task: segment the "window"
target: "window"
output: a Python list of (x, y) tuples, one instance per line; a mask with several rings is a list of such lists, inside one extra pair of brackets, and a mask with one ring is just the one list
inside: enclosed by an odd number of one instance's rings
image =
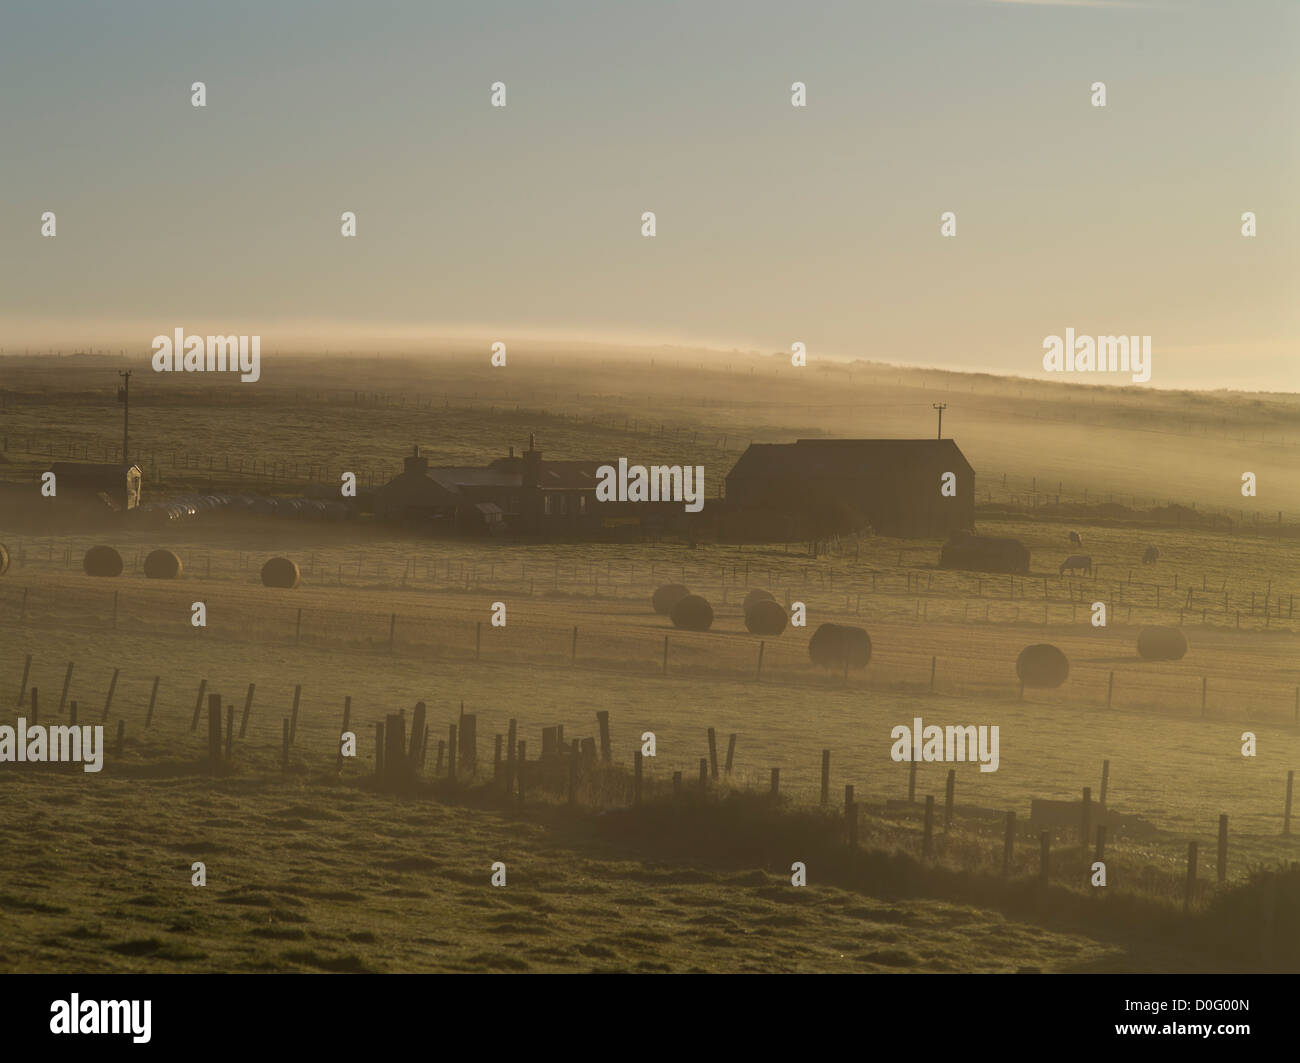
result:
[(552, 515), (553, 509), (553, 498), (549, 495), (544, 495), (544, 513), (548, 516)]

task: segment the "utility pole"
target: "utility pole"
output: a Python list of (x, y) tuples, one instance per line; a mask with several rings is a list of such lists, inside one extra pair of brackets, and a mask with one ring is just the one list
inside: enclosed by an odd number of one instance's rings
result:
[(938, 411), (938, 430), (937, 439), (942, 439), (942, 414), (949, 404), (945, 403), (932, 403), (932, 407)]
[(123, 382), (118, 391), (118, 399), (124, 406), (122, 465), (129, 465), (128, 453), (129, 435), (129, 379), (132, 374), (132, 370), (118, 371)]

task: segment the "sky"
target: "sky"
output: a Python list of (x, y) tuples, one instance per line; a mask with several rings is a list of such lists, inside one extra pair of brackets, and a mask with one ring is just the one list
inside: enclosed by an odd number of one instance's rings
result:
[[(1300, 5), (1291, 0), (1165, 0), (1161, 3), (1025, 0), (574, 2), (366, 2), (78, 3), (0, 4), (0, 349), (107, 346), (147, 352), (152, 336), (176, 329), (262, 335), (264, 349), (300, 341), (340, 350), (392, 337), (463, 336), (474, 342), (533, 337), (783, 351), (802, 341), (810, 358), (846, 358), (1041, 376), (1045, 337), (1065, 334), (1151, 336), (1151, 386), (1300, 391)], [(341, 212), (356, 212), (357, 237), (340, 236)], [(956, 213), (956, 237), (940, 236), (942, 212)], [(207, 107), (191, 106), (192, 82), (206, 83)], [(807, 107), (791, 107), (792, 82), (806, 84)], [(56, 237), (41, 236), (42, 212), (56, 213)], [(491, 107), (491, 85), (506, 84), (506, 107)], [(1255, 212), (1257, 236), (1241, 235), (1244, 211)], [(656, 213), (656, 236), (641, 235), (644, 211)], [(1106, 107), (1091, 105), (1096, 81), (1106, 84)]]

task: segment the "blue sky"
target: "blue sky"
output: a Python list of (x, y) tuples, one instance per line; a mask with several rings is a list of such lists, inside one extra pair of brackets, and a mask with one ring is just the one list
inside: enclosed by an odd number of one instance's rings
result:
[[(223, 3), (44, 3), (0, 9), (0, 346), (138, 345), (176, 326), (289, 338), (329, 335), (335, 348), (389, 335), (647, 340), (780, 350), (800, 339), (811, 354), (1031, 374), (1040, 368), (1043, 337), (1060, 333), (1152, 335), (1155, 386), (1220, 385), (1300, 391), (1297, 236), (1300, 4), (1262, 2), (1123, 5), (920, 0), (902, 3)], [(358, 238), (339, 236), (341, 211), (358, 213)], [(939, 214), (957, 212), (957, 238), (939, 237)], [(790, 107), (790, 84), (808, 84), (808, 108)], [(489, 107), (489, 86), (506, 82), (508, 107)], [(655, 210), (659, 235), (641, 238), (640, 215)], [(1260, 235), (1242, 238), (1239, 218), (1256, 211)], [(1107, 83), (1107, 107), (1089, 105), (1091, 82)], [(40, 237), (40, 214), (57, 214), (57, 238)], [(189, 105), (193, 81), (207, 83), (208, 107)]]

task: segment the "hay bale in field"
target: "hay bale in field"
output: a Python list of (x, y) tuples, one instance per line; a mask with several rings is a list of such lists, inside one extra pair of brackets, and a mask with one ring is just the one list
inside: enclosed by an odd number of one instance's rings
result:
[(121, 556), (114, 548), (100, 545), (90, 548), (86, 553), (83, 560), (83, 570), (87, 575), (97, 577), (118, 577), (123, 570), (123, 562)]
[(760, 602), (765, 601), (775, 601), (774, 597), (769, 591), (756, 588), (748, 592), (745, 597), (743, 603), (743, 611), (747, 615), (751, 609)]
[(671, 619), (674, 626), (683, 630), (698, 631), (708, 631), (713, 620), (713, 611), (709, 603), (703, 597), (696, 595), (687, 595), (679, 600), (672, 608)]
[(1026, 647), (1019, 655), (1016, 665), (1017, 675), (1025, 686), (1047, 688), (1059, 687), (1069, 675), (1069, 663), (1064, 653), (1052, 644), (1033, 644)]
[(144, 575), (148, 578), (159, 579), (180, 579), (183, 569), (182, 562), (178, 555), (170, 550), (160, 548), (152, 551), (145, 559), (143, 566)]
[(10, 557), (9, 553), (4, 545), (0, 543), (0, 576), (4, 575), (8, 570), (10, 562)]
[(655, 612), (661, 615), (671, 615), (673, 609), (681, 600), (690, 595), (690, 590), (683, 584), (671, 584), (659, 587), (652, 595), (652, 605)]
[(1140, 631), (1137, 641), (1137, 650), (1140, 657), (1150, 660), (1179, 660), (1186, 654), (1188, 647), (1187, 639), (1183, 631), (1176, 627), (1147, 627)]
[(296, 563), (286, 558), (276, 557), (267, 561), (261, 569), (261, 578), (264, 586), (288, 589), (293, 589), (298, 586), (300, 579), (300, 570)]
[(777, 601), (770, 599), (761, 599), (745, 611), (745, 624), (750, 633), (762, 635), (779, 635), (784, 631), (788, 619), (784, 607)]
[(869, 662), (872, 649), (870, 637), (864, 629), (854, 626), (829, 623), (822, 623), (809, 641), (809, 656), (814, 663), (829, 668), (842, 668), (846, 665), (855, 668), (866, 667)]

